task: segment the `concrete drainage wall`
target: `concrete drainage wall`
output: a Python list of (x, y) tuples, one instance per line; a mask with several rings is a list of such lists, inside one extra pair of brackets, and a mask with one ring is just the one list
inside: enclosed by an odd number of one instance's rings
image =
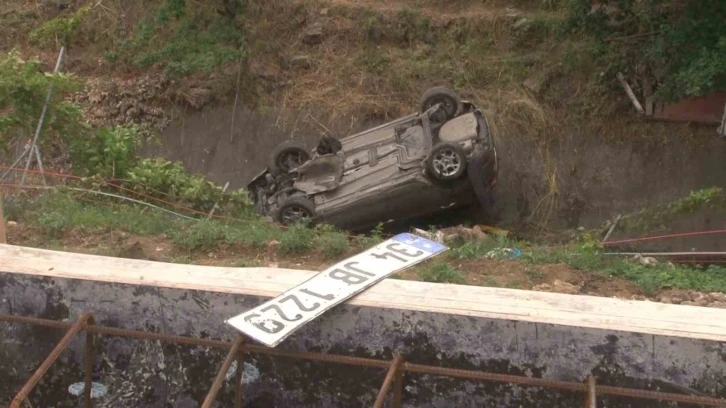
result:
[[(343, 304), (326, 314), (283, 343), (279, 348), (391, 359), (394, 353), (402, 353), (409, 362), (580, 382), (590, 373), (597, 375), (598, 383), (679, 393), (726, 397), (726, 342), (705, 340), (436, 313)], [(262, 302), (264, 297), (59, 278), (49, 278), (0, 272), (0, 313), (73, 321), (81, 312), (94, 311), (97, 324), (199, 337), (229, 339), (237, 335), (222, 321)], [(94, 404), (101, 407), (180, 408), (200, 406), (226, 353), (221, 350), (100, 336), (93, 380), (108, 386), (108, 394)], [(384, 371), (250, 354), (247, 358), (244, 407), (370, 407), (385, 375)], [(421, 408), (436, 407), (581, 407), (585, 394), (409, 374), (405, 375), (404, 406)], [(17, 324), (0, 327), (0, 405), (9, 401), (62, 336), (62, 331)], [(33, 407), (79, 407), (82, 401), (68, 392), (69, 385), (82, 381), (83, 337), (77, 338), (31, 395)], [(598, 406), (614, 408), (679, 406), (651, 401), (601, 396)], [(232, 382), (224, 386), (217, 407), (232, 406)]]

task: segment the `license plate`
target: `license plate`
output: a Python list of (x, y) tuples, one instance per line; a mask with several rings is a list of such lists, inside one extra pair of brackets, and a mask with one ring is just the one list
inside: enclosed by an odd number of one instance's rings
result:
[(364, 252), (342, 261), (277, 297), (259, 306), (230, 319), (225, 322), (254, 339), (270, 347), (274, 347), (301, 327), (334, 306), (348, 299), (394, 273), (407, 268), (439, 254), (447, 249), (445, 245), (404, 232)]

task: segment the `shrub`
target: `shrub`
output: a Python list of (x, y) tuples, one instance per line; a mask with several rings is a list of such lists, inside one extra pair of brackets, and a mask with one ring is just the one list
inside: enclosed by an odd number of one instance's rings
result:
[(315, 243), (315, 231), (300, 223), (292, 226), (283, 232), (280, 241), (280, 248), (281, 252), (288, 254), (300, 253), (312, 249)]
[(142, 141), (142, 135), (136, 126), (130, 126), (124, 127), (120, 126), (115, 128), (102, 128), (86, 137), (81, 136), (71, 139), (71, 159), (75, 170), (79, 173), (86, 176), (96, 176), (106, 179), (126, 178), (130, 170), (135, 166), (137, 159), (136, 150)]
[(349, 249), (349, 244), (347, 236), (344, 232), (338, 231), (328, 225), (322, 225), (317, 228), (318, 236), (316, 240), (316, 244), (327, 258), (334, 258), (338, 257), (344, 253)]

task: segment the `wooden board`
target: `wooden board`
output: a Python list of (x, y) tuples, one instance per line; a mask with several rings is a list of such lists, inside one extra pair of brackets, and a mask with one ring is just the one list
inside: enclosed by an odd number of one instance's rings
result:
[[(431, 283), (386, 279), (347, 302), (354, 305), (471, 316), (495, 319), (543, 323), (616, 331), (622, 331), (720, 341), (726, 341), (726, 309), (673, 305), (642, 301), (630, 301), (608, 298), (507, 289)], [(229, 268), (171, 264), (59, 252), (6, 245), (0, 245), (0, 273), (18, 274), (108, 282), (270, 297), (274, 297), (308, 279), (318, 272), (268, 268)]]

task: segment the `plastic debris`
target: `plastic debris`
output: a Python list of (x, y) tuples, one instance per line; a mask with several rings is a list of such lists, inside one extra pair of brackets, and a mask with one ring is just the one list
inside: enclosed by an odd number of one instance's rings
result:
[(651, 257), (644, 257), (640, 254), (636, 254), (633, 259), (646, 266), (653, 266), (658, 264), (658, 262), (655, 258)]
[(494, 250), (490, 251), (486, 254), (486, 258), (491, 259), (518, 259), (521, 255), (521, 250), (517, 248), (511, 249), (513, 248), (499, 248)]
[[(100, 383), (92, 382), (91, 393), (91, 398), (101, 398), (107, 395), (108, 387)], [(79, 396), (83, 395), (85, 386), (84, 382), (79, 382), (73, 384), (69, 386), (68, 391), (71, 394), (75, 396)]]
[[(244, 367), (243, 376), (242, 380), (243, 384), (248, 384), (253, 382), (259, 379), (260, 375), (259, 370), (254, 366), (248, 363), (244, 363)], [(237, 369), (237, 361), (234, 361), (230, 367), (225, 377), (226, 381), (232, 380), (235, 376)]]

